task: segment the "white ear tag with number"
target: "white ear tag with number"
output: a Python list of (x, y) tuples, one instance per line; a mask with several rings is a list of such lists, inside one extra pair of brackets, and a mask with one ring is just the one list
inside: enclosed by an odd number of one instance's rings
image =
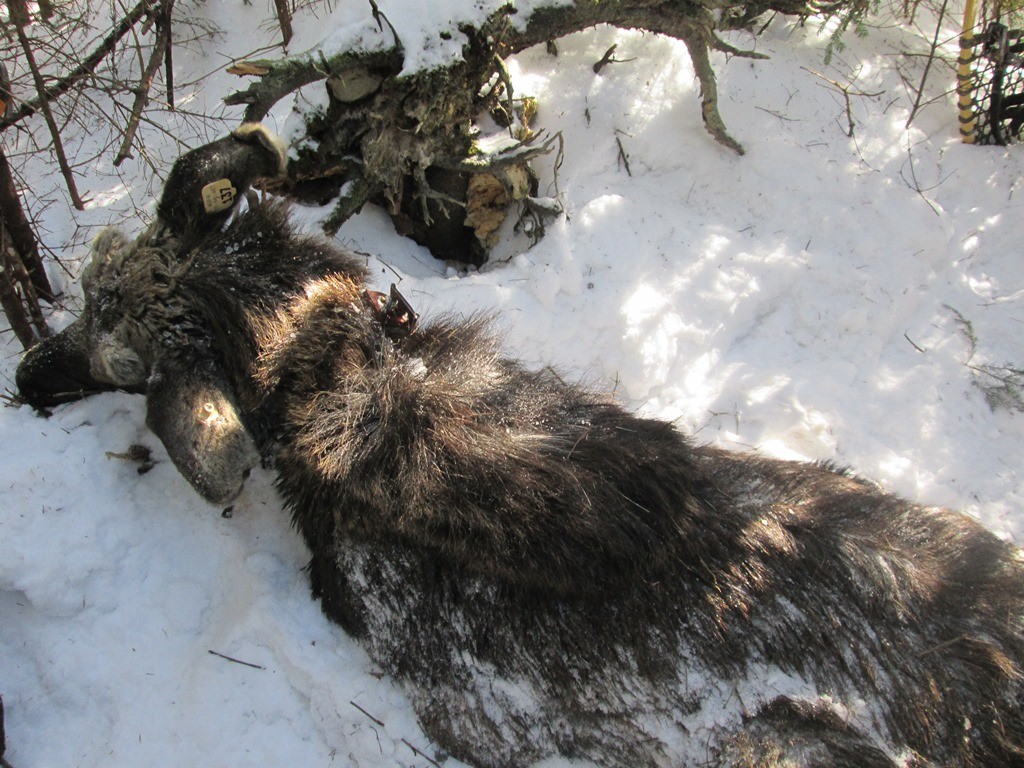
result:
[(231, 208), (234, 203), (237, 193), (236, 189), (228, 178), (223, 178), (203, 186), (201, 193), (205, 211), (210, 214), (217, 213)]

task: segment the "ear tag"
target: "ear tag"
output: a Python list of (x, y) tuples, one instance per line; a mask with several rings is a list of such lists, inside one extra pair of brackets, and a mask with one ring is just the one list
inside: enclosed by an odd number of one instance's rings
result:
[(237, 191), (228, 178), (222, 178), (203, 187), (201, 192), (204, 208), (207, 213), (212, 214), (230, 209), (235, 202)]

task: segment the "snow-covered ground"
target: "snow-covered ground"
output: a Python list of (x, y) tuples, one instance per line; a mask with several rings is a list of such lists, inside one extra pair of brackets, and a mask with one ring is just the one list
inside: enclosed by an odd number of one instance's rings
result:
[[(670, 419), (702, 441), (785, 456), (835, 460), (907, 497), (966, 510), (1006, 537), (1024, 542), (1024, 481), (1018, 473), (1024, 415), (990, 407), (979, 384), (996, 383), (984, 366), (1024, 365), (1024, 179), (1022, 151), (960, 144), (952, 97), (938, 98), (905, 130), (912, 99), (898, 69), (919, 78), (925, 36), (887, 23), (849, 44), (826, 68), (818, 26), (776, 19), (760, 38), (735, 34), (730, 41), (772, 56), (766, 62), (715, 55), (723, 118), (748, 153), (741, 158), (714, 143), (702, 128), (693, 69), (681, 42), (603, 27), (559, 41), (559, 57), (535, 49), (509, 63), (518, 92), (540, 99), (539, 127), (564, 133), (566, 152), (557, 180), (567, 213), (533, 249), (507, 246), (494, 263), (475, 273), (457, 272), (395, 234), (384, 213), (369, 208), (341, 229), (339, 239), (371, 257), (381, 287), (395, 280), (419, 312), (496, 310), (511, 353), (614, 390), (637, 411)], [(175, 471), (158, 440), (145, 429), (143, 398), (111, 393), (59, 408), (46, 420), (26, 408), (0, 408), (0, 690), (6, 708), (8, 759), (16, 768), (87, 766), (425, 766), (432, 749), (401, 693), (310, 598), (302, 568), (308, 557), (265, 473), (254, 475), (229, 518), (204, 503)], [(29, 201), (72, 274), (95, 228), (151, 204), (160, 182), (141, 156), (114, 173), (107, 158), (82, 172), (80, 186), (93, 200), (82, 215), (39, 201), (55, 196), (59, 178), (42, 154), (28, 166)], [(175, 51), (181, 83), (275, 41), (266, 8), (233, 2), (196, 5), (228, 33), (205, 48)], [(411, 69), (452, 53), (434, 45), (438, 19), (475, 18), (498, 0), (379, 0), (405, 39)], [(331, 35), (330, 45), (378, 44), (369, 5), (344, 1), (333, 14), (297, 19), (293, 53)], [(183, 110), (219, 112), (227, 122), (207, 124), (211, 138), (239, 120), (240, 112), (218, 106), (219, 98), (242, 82), (218, 71), (202, 90), (178, 94)], [(164, 132), (145, 127), (147, 154), (166, 173), (178, 150)], [(0, 384), (11, 389), (20, 351), (8, 332), (1, 337)], [(146, 474), (117, 456), (135, 443), (151, 447), (157, 464)], [(197, 122), (180, 114), (161, 117), (189, 145), (203, 142)], [(844, 97), (816, 72), (876, 97), (851, 97), (855, 136), (848, 138)], [(53, 314), (54, 327), (68, 323), (78, 307), (76, 282), (53, 270), (69, 293), (67, 309)], [(280, 103), (268, 122), (287, 136), (295, 131), (290, 103)], [(932, 73), (929, 98), (954, 86), (944, 67)], [(595, 75), (591, 66), (615, 42), (618, 60)], [(552, 168), (541, 161), (542, 193), (554, 194)], [(300, 210), (311, 227), (328, 212)]]

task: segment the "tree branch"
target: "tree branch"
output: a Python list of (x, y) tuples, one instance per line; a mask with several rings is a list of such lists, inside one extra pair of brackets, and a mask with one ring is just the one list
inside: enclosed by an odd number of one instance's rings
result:
[[(717, 110), (717, 93), (708, 53), (709, 49), (750, 58), (766, 58), (763, 54), (740, 50), (719, 39), (714, 33), (717, 22), (709, 9), (716, 4), (710, 0), (706, 4), (669, 2), (665, 0), (596, 0), (565, 6), (539, 8), (519, 27), (507, 24), (507, 8), (498, 12), (482, 26), (495, 34), (503, 55), (514, 54), (532, 46), (604, 23), (627, 29), (640, 29), (669, 36), (687, 43), (701, 82), (703, 97), (702, 110), (709, 131), (717, 140), (739, 152), (739, 144), (728, 136)], [(396, 41), (396, 46), (388, 51), (347, 51), (327, 60), (318, 52), (276, 61), (261, 60), (240, 62), (227, 70), (242, 75), (258, 75), (261, 79), (245, 90), (229, 95), (224, 102), (230, 105), (246, 104), (245, 120), (261, 120), (277, 101), (301, 87), (353, 67), (385, 68), (393, 74), (401, 70), (402, 51), (400, 41)], [(809, 6), (802, 0), (754, 0), (737, 6), (753, 16), (769, 10), (791, 13), (807, 12)]]
[(93, 74), (98, 66), (106, 56), (113, 52), (117, 44), (146, 13), (151, 5), (151, 0), (141, 0), (111, 31), (98, 47), (76, 67), (34, 99), (21, 103), (19, 107), (0, 120), (0, 131), (34, 114), (42, 107), (43, 101), (49, 102), (61, 96), (85, 78)]
[(291, 10), (288, 4), (288, 0), (274, 0), (274, 4), (279, 25), (282, 33), (283, 45), (287, 46), (293, 35)]
[(343, 190), (334, 210), (323, 224), (324, 232), (331, 236), (335, 235), (340, 227), (352, 216), (359, 212), (363, 205), (373, 197), (374, 191), (361, 175), (349, 182)]
[(847, 136), (851, 138), (854, 136), (855, 128), (855, 123), (853, 118), (851, 97), (875, 98), (882, 95), (883, 92), (875, 92), (871, 93), (867, 92), (851, 90), (853, 83), (859, 75), (854, 76), (853, 80), (848, 84), (844, 84), (815, 71), (804, 67), (800, 67), (806, 71), (823, 80), (843, 95), (845, 102), (845, 109), (848, 126)]
[[(464, 40), (460, 53), (424, 69), (405, 73), (402, 40), (387, 50), (348, 50), (328, 58), (320, 50), (276, 61), (240, 61), (227, 71), (258, 78), (254, 83), (224, 99), (228, 105), (245, 105), (245, 120), (261, 120), (276, 102), (302, 87), (326, 79), (331, 83), (369, 79), (373, 88), (339, 91), (332, 87), (325, 106), (306, 116), (306, 144), (288, 170), (293, 190), (299, 194), (304, 179), (317, 180), (342, 164), (356, 165), (357, 171), (341, 175), (348, 182), (325, 228), (333, 232), (367, 201), (384, 205), (400, 231), (428, 247), (436, 256), (474, 262), (486, 259), (489, 232), (514, 200), (528, 197), (523, 185), (537, 185), (529, 161), (554, 149), (554, 139), (544, 140), (542, 145), (512, 142), (481, 155), (475, 122), (480, 113), (502, 98), (514, 124), (512, 84), (503, 61), (524, 49), (602, 24), (650, 32), (680, 40), (687, 46), (700, 86), (701, 111), (707, 131), (722, 145), (741, 155), (744, 148), (728, 134), (718, 108), (719, 99), (710, 51), (750, 58), (766, 58), (757, 52), (740, 50), (718, 37), (715, 31), (757, 21), (764, 12), (808, 15), (821, 5), (821, 0), (577, 0), (520, 13), (509, 3), (474, 25), (458, 26)], [(482, 204), (482, 191), (501, 192), (485, 175), (493, 176), (507, 194)], [(835, 9), (847, 10), (866, 0), (835, 0)], [(371, 0), (370, 4), (380, 32), (387, 20)], [(486, 208), (487, 227), (472, 223), (482, 209)], [(528, 132), (511, 125), (513, 138), (525, 138)], [(609, 50), (602, 62), (613, 61)]]
[(744, 148), (727, 133), (724, 122), (718, 111), (718, 95), (715, 75), (711, 64), (706, 40), (693, 33), (688, 33), (682, 38), (690, 54), (701, 87), (702, 117), (706, 128), (718, 142), (742, 156), (745, 152)]
[(37, 295), (47, 301), (53, 301), (54, 295), (42, 262), (34, 232), (26, 216), (19, 196), (10, 165), (4, 152), (0, 148), (0, 216), (14, 247), (21, 256)]
[(175, 111), (173, 59), (173, 35), (171, 35), (173, 2), (165, 2), (162, 7), (162, 18), (161, 23), (167, 31), (167, 46), (163, 56), (167, 106), (170, 111)]
[(25, 31), (29, 17), (26, 0), (9, 0), (8, 7), (17, 35), (35, 84), (40, 103), (40, 107), (52, 138), (54, 151), (59, 166), (66, 183), (73, 206), (78, 210), (84, 210), (84, 203), (79, 195), (72, 171), (65, 155), (58, 127), (50, 109), (46, 94), (46, 86), (35, 59), (30, 40)]
[(30, 349), (38, 340), (38, 336), (33, 329), (24, 305), (15, 288), (15, 279), (14, 260), (18, 257), (10, 250), (8, 242), (0, 242), (0, 305), (11, 327), (24, 349)]
[(905, 128), (909, 128), (922, 106), (922, 99), (925, 89), (926, 82), (935, 59), (939, 45), (939, 39), (948, 4), (948, 0), (943, 0), (939, 13), (934, 35), (932, 40), (921, 80), (920, 86), (916, 93), (914, 103), (907, 120), (905, 124)]
[[(116, 156), (113, 163), (115, 167), (120, 166), (123, 161), (131, 156), (131, 149), (142, 113), (149, 101), (149, 93), (157, 70), (167, 54), (170, 44), (170, 24), (158, 22), (156, 26), (157, 37), (149, 60), (141, 76), (136, 95), (121, 147)], [(170, 19), (173, 0), (163, 0), (163, 6), (160, 13), (166, 19)]]
[(433, 165), (437, 167), (455, 171), (474, 173), (489, 173), (503, 167), (514, 165), (521, 165), (536, 157), (548, 154), (552, 151), (556, 142), (561, 141), (561, 134), (557, 133), (546, 138), (540, 145), (534, 146), (535, 141), (543, 135), (543, 131), (525, 140), (517, 142), (513, 145), (491, 153), (475, 154), (462, 159), (444, 158), (435, 158)]
[(402, 68), (402, 54), (398, 47), (383, 51), (347, 51), (326, 60), (319, 51), (281, 60), (255, 60), (239, 62), (228, 68), (228, 72), (242, 76), (257, 75), (261, 78), (245, 90), (231, 94), (223, 99), (226, 105), (247, 105), (244, 117), (245, 121), (259, 121), (265, 116), (277, 101), (304, 86), (354, 68), (381, 69), (397, 74)]

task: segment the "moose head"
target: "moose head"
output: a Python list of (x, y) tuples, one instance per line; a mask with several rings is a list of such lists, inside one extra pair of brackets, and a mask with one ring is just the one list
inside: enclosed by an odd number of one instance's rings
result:
[[(226, 137), (184, 154), (173, 166), (157, 208), (157, 219), (133, 241), (112, 227), (97, 235), (81, 278), (85, 301), (82, 315), (60, 333), (40, 343), (27, 354), (17, 369), (16, 382), (21, 395), (34, 407), (48, 407), (101, 391), (122, 390), (147, 395), (147, 424), (163, 442), (176, 466), (203, 497), (215, 504), (225, 504), (238, 494), (246, 477), (261, 457), (238, 404), (237, 390), (224, 361), (237, 357), (229, 347), (247, 344), (227, 331), (219, 337), (223, 324), (209, 301), (220, 291), (218, 310), (245, 311), (230, 299), (250, 286), (231, 283), (234, 278), (246, 281), (241, 271), (233, 268), (232, 255), (251, 259), (287, 259), (286, 245), (293, 238), (284, 213), (269, 205), (266, 217), (246, 219), (224, 229), (235, 205), (255, 179), (283, 175), (286, 157), (282, 142), (260, 124), (245, 124)], [(345, 269), (353, 266), (345, 256), (338, 256)]]

